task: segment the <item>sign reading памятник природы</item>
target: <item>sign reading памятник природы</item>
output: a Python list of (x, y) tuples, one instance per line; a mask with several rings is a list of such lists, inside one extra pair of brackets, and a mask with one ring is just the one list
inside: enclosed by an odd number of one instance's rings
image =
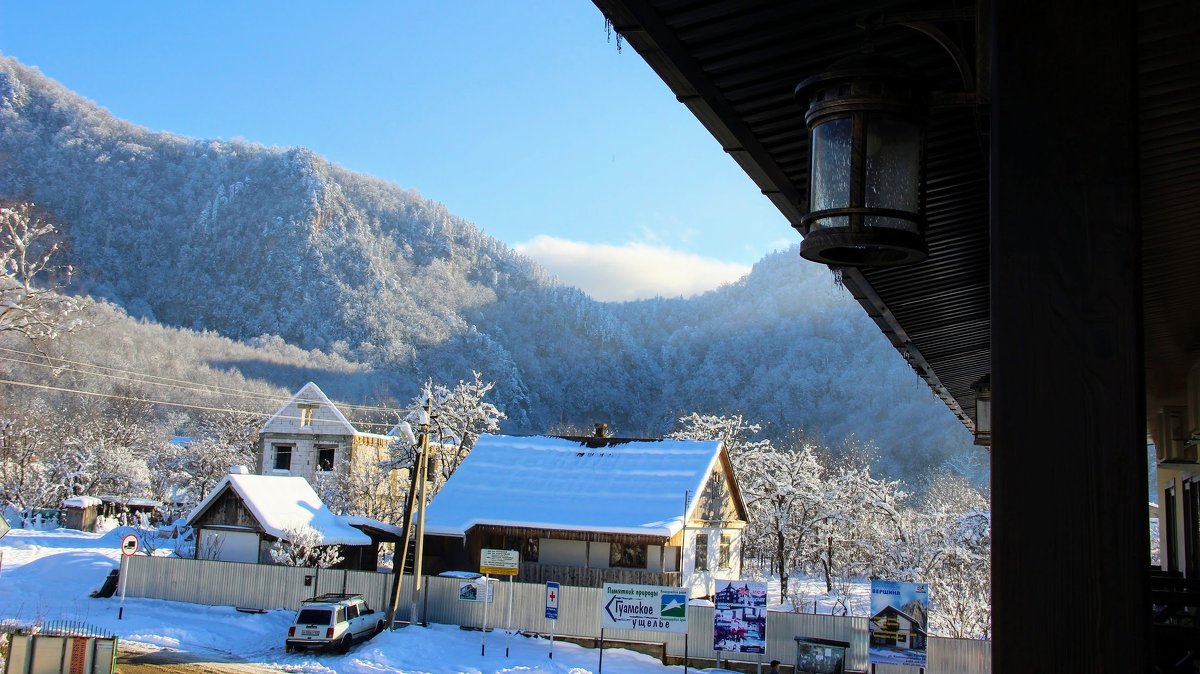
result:
[(687, 633), (687, 592), (684, 588), (670, 587), (605, 583), (601, 597), (601, 628), (657, 632)]

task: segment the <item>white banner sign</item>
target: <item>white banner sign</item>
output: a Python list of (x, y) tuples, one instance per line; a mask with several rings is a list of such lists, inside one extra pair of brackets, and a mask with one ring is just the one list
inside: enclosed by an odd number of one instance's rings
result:
[(620, 629), (653, 632), (687, 633), (687, 592), (684, 588), (606, 583), (601, 598), (601, 627), (605, 629)]
[(475, 581), (460, 581), (458, 599), (462, 601), (470, 601), (474, 602), (485, 601), (491, 604), (494, 600), (494, 588), (491, 583), (486, 581), (483, 577)]

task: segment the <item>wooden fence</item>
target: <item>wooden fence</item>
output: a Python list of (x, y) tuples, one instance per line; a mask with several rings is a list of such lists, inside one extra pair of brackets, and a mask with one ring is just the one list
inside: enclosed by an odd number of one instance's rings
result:
[[(126, 596), (259, 609), (296, 609), (304, 598), (322, 593), (348, 591), (364, 594), (372, 608), (385, 610), (393, 576), (385, 573), (289, 567), (142, 556), (127, 557), (122, 572), (127, 574)], [(487, 608), (487, 627), (547, 635), (553, 631), (556, 635), (597, 642), (601, 638), (600, 621), (601, 587), (560, 587), (558, 620), (553, 624), (545, 618), (545, 585), (493, 579), (494, 601)], [(850, 643), (847, 671), (869, 671), (867, 618), (770, 611), (767, 623), (767, 646), (762, 662), (778, 659), (787, 665), (796, 661), (798, 637), (833, 639)], [(685, 653), (693, 665), (707, 665), (717, 659), (712, 637), (713, 607), (692, 605), (688, 607), (688, 635), (605, 629), (604, 639), (611, 644), (638, 643), (671, 662), (681, 662)], [(484, 603), (459, 600), (459, 590), (465, 579), (426, 576), (419, 611), (425, 622), (484, 628)], [(926, 674), (991, 674), (990, 641), (932, 638), (928, 641)], [(405, 576), (396, 620), (411, 621), (413, 577)], [(733, 661), (736, 667), (750, 672), (758, 664), (757, 655), (724, 653), (723, 662)], [(912, 674), (911, 668), (878, 666), (875, 674)]]

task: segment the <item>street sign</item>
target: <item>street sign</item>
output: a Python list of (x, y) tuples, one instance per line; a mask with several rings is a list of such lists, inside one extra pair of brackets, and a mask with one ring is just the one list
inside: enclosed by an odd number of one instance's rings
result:
[(684, 588), (606, 583), (601, 598), (601, 628), (608, 628), (653, 632), (687, 633), (687, 592)]
[(558, 618), (559, 595), (560, 584), (556, 582), (546, 582), (546, 596), (545, 615), (546, 619), (555, 620)]
[(10, 527), (4, 518), (2, 514), (0, 514), (0, 538), (1, 538), (10, 531)]
[(480, 572), (487, 575), (503, 575), (514, 576), (518, 574), (519, 564), (519, 552), (511, 550), (481, 549)]
[(127, 557), (135, 554), (138, 550), (139, 545), (137, 536), (134, 534), (128, 534), (122, 538), (120, 549), (122, 554)]

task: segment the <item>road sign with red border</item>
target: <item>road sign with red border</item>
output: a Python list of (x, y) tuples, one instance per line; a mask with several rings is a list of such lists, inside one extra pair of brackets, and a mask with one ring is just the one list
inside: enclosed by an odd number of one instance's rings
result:
[(120, 549), (123, 555), (128, 557), (134, 555), (138, 550), (139, 544), (137, 536), (134, 534), (127, 534), (122, 538)]

